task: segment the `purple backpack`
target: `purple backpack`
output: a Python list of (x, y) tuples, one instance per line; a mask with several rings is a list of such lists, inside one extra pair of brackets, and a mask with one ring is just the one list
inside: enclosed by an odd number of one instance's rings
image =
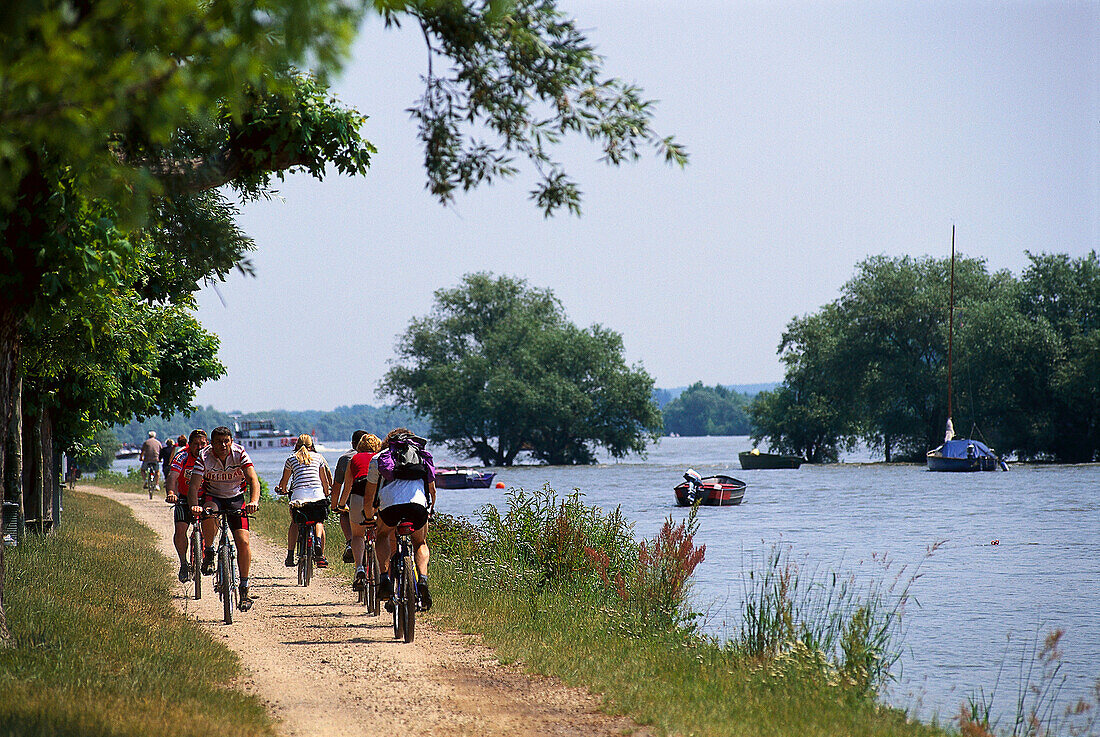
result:
[(434, 462), (431, 453), (424, 448), (426, 440), (411, 434), (407, 434), (390, 439), (389, 447), (378, 454), (378, 468), (383, 479), (388, 482), (397, 479), (421, 479), (427, 483), (435, 480)]

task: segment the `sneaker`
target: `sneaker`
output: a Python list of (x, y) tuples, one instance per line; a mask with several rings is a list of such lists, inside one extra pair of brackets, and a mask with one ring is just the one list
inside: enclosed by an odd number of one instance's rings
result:
[(365, 590), (366, 586), (366, 573), (364, 569), (361, 568), (356, 571), (352, 584), (352, 590), (359, 591)]
[(190, 573), (191, 573), (189, 565), (187, 562), (182, 562), (178, 574), (178, 580), (182, 583), (187, 582), (190, 578)]
[(293, 550), (288, 550), (286, 558), (283, 564), (287, 567), (293, 567), (296, 565)]
[(431, 609), (432, 605), (432, 601), (427, 582), (421, 582), (417, 584), (417, 590), (421, 611), (427, 611)]
[(204, 550), (201, 571), (202, 575), (210, 576), (214, 574), (215, 570), (214, 553), (213, 549)]
[(392, 599), (384, 601), (384, 607), (385, 611), (389, 613), (393, 613), (395, 608)]
[(240, 611), (247, 612), (252, 606), (254, 602), (253, 598), (249, 594), (249, 588), (242, 586), (239, 590), (239, 598), (238, 607)]
[(342, 558), (344, 563), (354, 563), (354, 557), (350, 541), (348, 541), (343, 552)]
[(323, 569), (328, 567), (328, 562), (326, 558), (322, 555), (315, 556), (315, 564), (318, 569)]
[(387, 574), (382, 574), (378, 582), (377, 595), (378, 599), (383, 601), (392, 599), (393, 595), (393, 587), (390, 578)]

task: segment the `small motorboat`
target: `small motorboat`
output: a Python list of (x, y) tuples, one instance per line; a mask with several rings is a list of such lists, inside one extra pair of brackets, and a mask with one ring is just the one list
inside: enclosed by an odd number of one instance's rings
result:
[(767, 453), (762, 453), (755, 448), (751, 450), (739, 453), (739, 458), (742, 469), (747, 470), (772, 469), (797, 469), (805, 462), (803, 458), (797, 456)]
[(689, 469), (684, 475), (685, 481), (674, 487), (676, 501), (679, 506), (691, 506), (697, 502), (704, 506), (728, 506), (741, 504), (746, 488), (746, 483), (732, 477), (724, 475), (716, 475), (702, 478), (694, 469)]
[(489, 488), (496, 474), (467, 467), (441, 467), (435, 469), (436, 477), (435, 483), (437, 488), (450, 489), (482, 488)]

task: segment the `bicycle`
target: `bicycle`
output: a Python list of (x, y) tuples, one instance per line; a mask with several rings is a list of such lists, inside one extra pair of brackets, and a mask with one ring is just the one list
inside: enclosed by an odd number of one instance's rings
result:
[(396, 542), (395, 550), (391, 558), (390, 575), (393, 585), (393, 597), (386, 609), (392, 612), (394, 635), (395, 639), (403, 639), (405, 643), (412, 643), (415, 632), (415, 615), (420, 605), (417, 586), (417, 574), (411, 536), (413, 532), (413, 522), (401, 521), (395, 530)]
[(380, 602), (377, 595), (377, 585), (379, 577), (379, 567), (376, 554), (375, 537), (375, 521), (368, 521), (364, 541), (364, 552), (363, 563), (366, 575), (365, 587), (358, 592), (358, 603), (365, 607), (370, 616), (378, 616), (380, 612)]
[[(194, 587), (193, 595), (195, 600), (201, 600), (202, 582), (201, 567), (203, 551), (203, 542), (200, 519), (192, 514), (192, 520), (189, 525), (191, 529), (187, 537), (189, 542), (188, 559), (190, 570), (188, 581), (193, 583)], [(177, 505), (177, 502), (169, 502), (169, 504)]]
[(225, 509), (209, 513), (219, 517), (219, 530), (215, 535), (218, 540), (215, 559), (214, 590), (223, 602), (223, 617), (225, 624), (233, 624), (233, 612), (239, 604), (239, 577), (237, 565), (237, 553), (233, 533), (229, 526), (229, 514), (251, 518), (245, 512)]
[(314, 565), (314, 553), (317, 542), (315, 531), (315, 524), (324, 519), (327, 514), (328, 504), (327, 500), (307, 502), (291, 502), (289, 506), (291, 511), (292, 520), (298, 525), (298, 534), (296, 548), (298, 559), (298, 586), (308, 586), (312, 577)]
[(147, 471), (145, 475), (145, 486), (148, 488), (149, 498), (151, 501), (157, 488), (157, 470), (155, 466), (151, 466)]

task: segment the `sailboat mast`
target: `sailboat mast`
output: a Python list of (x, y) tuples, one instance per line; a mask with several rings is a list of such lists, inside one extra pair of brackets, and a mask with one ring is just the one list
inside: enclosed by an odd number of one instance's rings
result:
[(952, 420), (952, 362), (953, 328), (954, 290), (955, 235), (955, 227), (953, 224), (952, 229), (951, 256), (950, 285), (949, 318), (948, 372), (948, 420)]

